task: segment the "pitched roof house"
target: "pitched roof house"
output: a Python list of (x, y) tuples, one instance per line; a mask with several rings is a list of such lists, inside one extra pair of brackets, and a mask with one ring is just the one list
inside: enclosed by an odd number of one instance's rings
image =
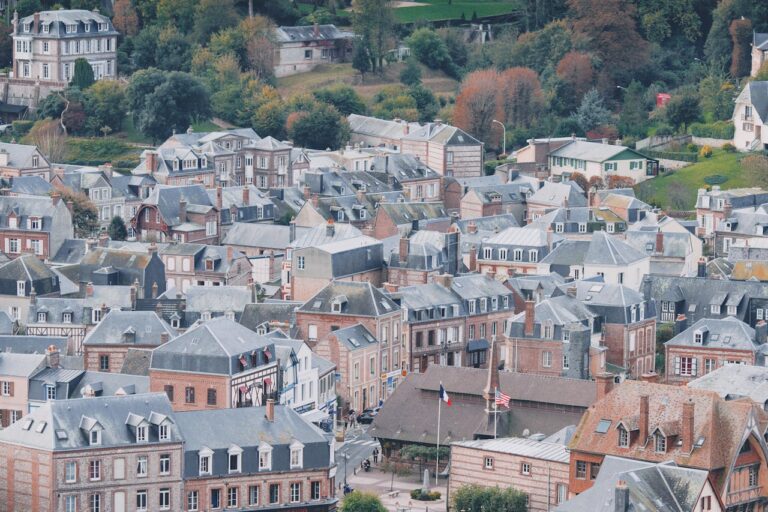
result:
[(746, 84), (736, 99), (732, 118), (735, 128), (733, 143), (739, 151), (744, 151), (762, 150), (768, 147), (768, 130), (766, 126), (768, 122), (768, 81), (751, 81)]

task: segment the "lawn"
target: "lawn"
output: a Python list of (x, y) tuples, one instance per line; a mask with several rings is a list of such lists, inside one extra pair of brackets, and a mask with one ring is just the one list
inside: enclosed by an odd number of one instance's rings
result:
[(395, 15), (398, 21), (405, 23), (411, 23), (424, 20), (431, 21), (458, 20), (463, 18), (468, 21), (475, 17), (480, 18), (513, 13), (520, 8), (516, 0), (416, 0), (413, 6), (402, 6), (408, 4), (408, 1), (402, 2), (400, 7), (395, 10)]
[(719, 175), (727, 179), (719, 185), (724, 189), (746, 187), (751, 185), (743, 176), (739, 162), (744, 155), (739, 153), (729, 153), (716, 149), (710, 159), (700, 158), (698, 162), (674, 172), (646, 181), (635, 187), (638, 197), (644, 201), (668, 210), (690, 210), (694, 207), (698, 189), (710, 187), (704, 180), (708, 176)]
[(139, 164), (140, 150), (113, 136), (95, 138), (67, 137), (67, 151), (63, 163), (93, 166), (97, 166), (109, 162), (118, 170), (129, 170)]

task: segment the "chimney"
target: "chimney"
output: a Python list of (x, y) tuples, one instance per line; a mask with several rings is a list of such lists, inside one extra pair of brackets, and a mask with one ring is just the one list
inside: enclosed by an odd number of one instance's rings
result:
[(153, 175), (155, 171), (157, 159), (157, 153), (152, 150), (150, 151), (146, 151), (145, 156), (145, 166), (149, 174)]
[(289, 242), (294, 242), (296, 239), (296, 225), (295, 218), (292, 218), (290, 222), (289, 223)]
[(311, 197), (311, 190), (309, 186), (307, 185), (306, 184), (303, 188), (303, 196), (305, 200), (309, 200)]
[(767, 340), (768, 336), (768, 324), (765, 320), (761, 320), (756, 323), (755, 329), (755, 341), (759, 344), (765, 344)]
[(477, 247), (474, 245), (472, 245), (469, 252), (469, 272), (477, 272)]
[(616, 485), (615, 490), (615, 499), (614, 512), (629, 512), (630, 510), (629, 490), (625, 481), (619, 480)]
[(153, 282), (151, 290), (153, 300), (155, 298), (157, 298), (158, 294), (158, 286), (157, 282)]
[(469, 234), (473, 234), (477, 233), (478, 229), (476, 224), (474, 220), (470, 220), (467, 226), (467, 231)]
[(66, 202), (66, 207), (72, 215), (73, 213), (74, 215), (74, 205), (73, 201), (69, 200), (67, 201)]
[(529, 299), (525, 301), (525, 315), (524, 332), (525, 336), (532, 337), (534, 334), (535, 308), (535, 303), (533, 299)]
[(51, 194), (51, 197), (52, 203), (54, 207), (58, 205), (58, 204), (61, 199), (61, 195), (59, 192), (55, 191)]
[(106, 231), (102, 231), (99, 235), (98, 240), (98, 246), (101, 247), (107, 247), (110, 240), (110, 238), (107, 232)]
[(691, 453), (694, 445), (694, 418), (695, 408), (693, 400), (690, 398), (683, 404), (682, 433), (682, 453)]
[(644, 382), (653, 383), (658, 383), (659, 381), (659, 376), (657, 373), (653, 372), (644, 372), (640, 377), (640, 381)]
[(136, 309), (137, 290), (137, 286), (138, 285), (134, 284), (130, 287), (130, 299), (132, 310)]
[(222, 209), (223, 201), (223, 190), (221, 185), (220, 185), (216, 187), (216, 207), (220, 210)]
[(434, 276), (433, 281), (446, 289), (450, 289), (452, 285), (453, 277), (451, 274), (442, 274), (440, 275)]
[(156, 254), (158, 252), (158, 248), (155, 242), (152, 242), (149, 247), (148, 250), (149, 254), (152, 255)]
[(60, 368), (60, 353), (57, 347), (53, 344), (48, 346), (46, 350), (47, 366), (50, 368)]
[(551, 225), (547, 227), (546, 235), (547, 237), (547, 245), (548, 249), (551, 253), (552, 249), (553, 243), (553, 230)]
[(245, 206), (248, 206), (250, 203), (250, 190), (248, 185), (243, 186), (242, 199)]
[(40, 14), (36, 11), (33, 16), (33, 22), (32, 33), (37, 34), (40, 22)]
[(180, 199), (179, 204), (179, 223), (185, 223), (187, 220), (186, 210), (187, 206), (187, 201), (183, 199)]
[(88, 282), (85, 286), (85, 296), (88, 297), (92, 297), (94, 293), (94, 286), (92, 282)]
[(329, 217), (326, 224), (326, 236), (331, 237), (333, 237), (335, 233), (335, 227), (333, 219)]
[(407, 263), (409, 254), (410, 245), (410, 241), (407, 237), (403, 237), (400, 239), (399, 250), (399, 263)]
[(678, 314), (675, 320), (674, 327), (674, 335), (677, 335), (686, 330), (687, 326), (687, 317), (683, 314)]
[(649, 435), (649, 396), (645, 394), (640, 396), (639, 417), (639, 441), (643, 447), (645, 445)]
[(319, 196), (316, 194), (312, 194), (311, 197), (311, 202), (313, 206), (313, 207), (317, 208), (319, 204)]
[(167, 343), (169, 341), (170, 337), (168, 333), (167, 332), (163, 332), (160, 336), (160, 343), (163, 344)]
[(606, 373), (600, 373), (595, 375), (596, 389), (596, 399), (600, 400), (606, 396), (613, 389), (614, 379), (614, 375), (610, 373), (604, 372)]
[(384, 284), (383, 282), (383, 287), (387, 293), (397, 293), (399, 290), (399, 285), (394, 283), (386, 282)]
[(266, 420), (270, 422), (274, 422), (274, 418), (275, 402), (273, 398), (269, 398), (267, 399), (266, 410)]
[(663, 255), (664, 249), (664, 234), (661, 230), (656, 233), (656, 252), (662, 255)]
[(707, 274), (707, 266), (706, 261), (703, 257), (698, 260), (697, 273), (697, 277), (702, 278), (706, 278)]
[(313, 25), (313, 33), (316, 38), (320, 36), (320, 32), (318, 23), (316, 21)]
[(226, 251), (227, 262), (231, 262), (233, 259), (234, 255), (234, 251), (232, 246), (227, 246)]
[(577, 293), (577, 289), (575, 285), (573, 286), (569, 286), (566, 291), (568, 297), (576, 298)]

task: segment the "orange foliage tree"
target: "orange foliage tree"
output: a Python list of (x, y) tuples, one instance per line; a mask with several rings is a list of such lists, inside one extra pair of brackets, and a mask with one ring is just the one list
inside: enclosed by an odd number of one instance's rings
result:
[(729, 29), (733, 44), (732, 56), (730, 70), (731, 76), (737, 78), (749, 75), (751, 70), (751, 53), (752, 31), (752, 24), (750, 20), (742, 18), (743, 19), (737, 19), (731, 22)]
[(576, 104), (578, 104), (583, 96), (594, 84), (595, 75), (591, 57), (587, 53), (575, 51), (571, 51), (564, 56), (559, 62), (556, 68), (556, 75), (570, 86), (575, 98)]
[(482, 141), (489, 142), (492, 129), (492, 121), (497, 111), (498, 103), (498, 86), (500, 81), (498, 71), (491, 69), (486, 69), (473, 72), (467, 75), (464, 80), (459, 95), (457, 96), (453, 115), (453, 124), (461, 128)]
[(116, 29), (124, 36), (132, 36), (138, 33), (139, 27), (139, 22), (136, 10), (132, 4), (131, 0), (116, 0), (114, 4), (114, 12), (113, 23)]
[(533, 69), (522, 67), (514, 67), (506, 70), (500, 74), (497, 89), (499, 96), (497, 103), (497, 119), (505, 123), (509, 128), (524, 128), (529, 126), (544, 106), (543, 94), (537, 73)]

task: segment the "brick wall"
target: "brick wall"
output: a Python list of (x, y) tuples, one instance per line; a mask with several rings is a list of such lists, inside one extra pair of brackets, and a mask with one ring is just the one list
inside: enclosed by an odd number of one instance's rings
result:
[[(708, 374), (706, 360), (709, 359), (715, 362), (713, 369), (723, 366), (727, 361), (737, 361), (749, 365), (755, 365), (755, 354), (751, 351), (723, 349), (719, 348), (703, 347), (676, 347), (666, 346), (665, 351), (666, 377), (668, 383), (677, 384), (683, 384), (707, 373)], [(683, 375), (682, 371), (678, 376), (675, 371), (675, 362), (677, 357), (684, 358), (691, 358), (696, 360), (696, 370), (695, 375)]]
[[(231, 401), (229, 395), (229, 380), (228, 376), (200, 374), (188, 372), (177, 372), (158, 370), (150, 370), (150, 392), (165, 392), (167, 385), (173, 386), (173, 398), (171, 402), (174, 411), (181, 411), (228, 408)], [(209, 388), (216, 390), (216, 405), (207, 405), (207, 392)], [(186, 403), (186, 387), (194, 388), (195, 403)]]

